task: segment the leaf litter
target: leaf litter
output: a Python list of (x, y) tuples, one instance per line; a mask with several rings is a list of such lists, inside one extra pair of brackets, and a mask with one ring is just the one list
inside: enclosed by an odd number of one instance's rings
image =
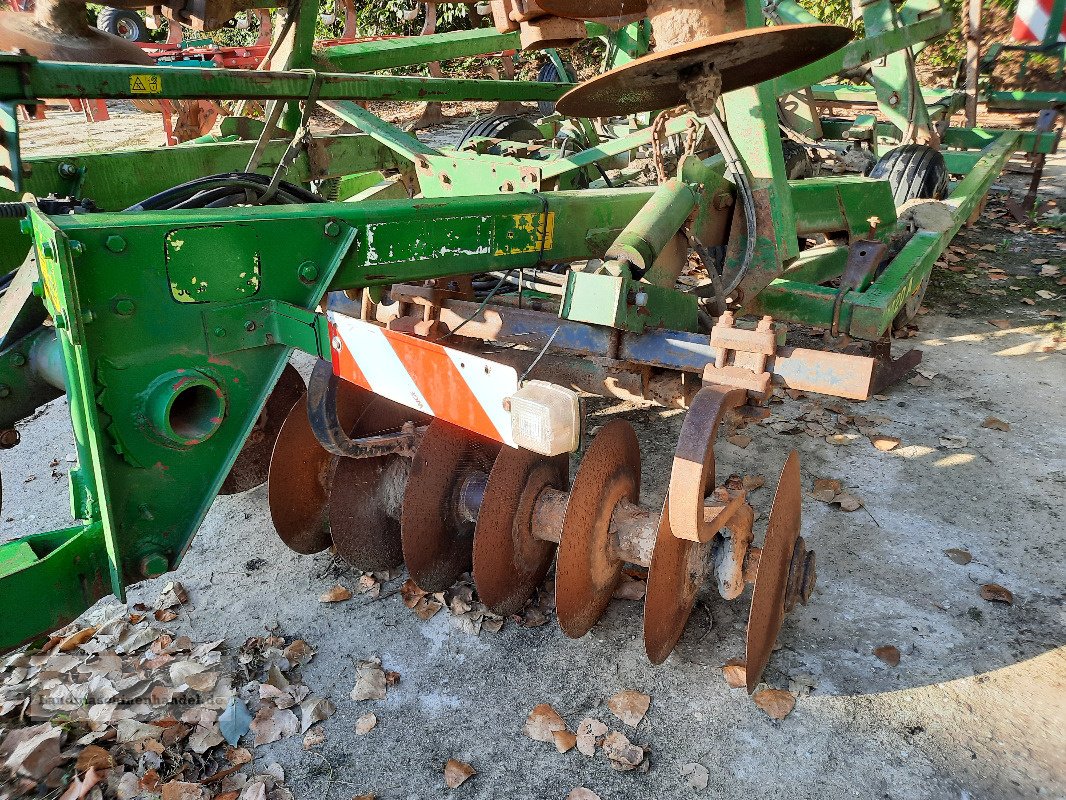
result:
[(311, 696), (299, 672), (315, 655), (305, 640), (290, 640), (274, 633), (250, 638), (233, 652), (223, 640), (201, 642), (154, 627), (158, 621), (176, 619), (190, 599), (180, 582), (167, 584), (154, 606), (103, 604), (86, 614), (87, 623), (74, 623), (56, 632), (44, 644), (23, 648), (0, 660), (0, 779), (18, 795), (50, 793), (61, 800), (110, 797), (126, 800), (150, 794), (165, 800), (293, 800), (280, 765), (270, 764), (257, 775), (247, 768), (253, 761), (250, 748), (305, 733), (305, 746), (326, 741), (314, 725), (335, 713), (331, 701)]

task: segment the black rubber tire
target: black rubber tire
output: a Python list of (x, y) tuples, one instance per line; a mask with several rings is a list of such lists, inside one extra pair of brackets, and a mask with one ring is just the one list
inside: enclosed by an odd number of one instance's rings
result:
[[(541, 67), (537, 75), (537, 82), (554, 83), (559, 81), (558, 69), (552, 60), (548, 60)], [(555, 112), (556, 103), (552, 101), (545, 101), (537, 101), (539, 113), (543, 116), (547, 116)], [(571, 64), (563, 61), (570, 83), (576, 83), (577, 79), (577, 74)]]
[(149, 32), (145, 20), (135, 12), (128, 10), (105, 7), (98, 13), (96, 28), (129, 41), (143, 42), (149, 40)]
[(915, 199), (941, 199), (947, 195), (949, 176), (944, 157), (940, 152), (926, 145), (910, 144), (895, 149), (881, 157), (870, 173), (871, 178), (888, 180), (891, 189), (894, 202), (897, 209), (907, 201)]
[(782, 138), (782, 146), (787, 176), (788, 180), (797, 180), (809, 178), (814, 176), (814, 168), (807, 148), (802, 144), (791, 139)]
[(457, 143), (457, 149), (461, 149), (470, 140), (476, 138), (486, 138), (501, 139), (512, 141), (525, 142), (540, 138), (542, 134), (533, 122), (523, 117), (507, 115), (487, 117), (477, 120), (466, 129)]

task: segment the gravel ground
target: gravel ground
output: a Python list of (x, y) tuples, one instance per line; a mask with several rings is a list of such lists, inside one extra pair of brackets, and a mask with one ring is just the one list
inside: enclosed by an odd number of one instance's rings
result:
[[(500, 634), (463, 632), (445, 611), (422, 623), (394, 596), (323, 606), (316, 598), (338, 582), (353, 586), (357, 577), (327, 554), (303, 558), (288, 551), (272, 532), (264, 488), (218, 500), (176, 574), (131, 588), (130, 601), (152, 601), (165, 580), (179, 579), (188, 589), (191, 606), (173, 625), (199, 642), (224, 637), (234, 647), (269, 628), (308, 640), (319, 652), (304, 673), (311, 690), (334, 700), (338, 713), (322, 725), (327, 741), (313, 752), (303, 751), (299, 737), (255, 749), (256, 765), (280, 762), (297, 797), (346, 798), (370, 792), (382, 798), (563, 798), (574, 786), (587, 786), (606, 800), (631, 797), (922, 798), (1066, 798), (1066, 549), (1063, 544), (1064, 438), (1062, 327), (1038, 315), (1062, 300), (1023, 305), (1018, 300), (1039, 285), (1032, 258), (1063, 264), (1063, 235), (1018, 235), (987, 259), (1017, 277), (1022, 290), (989, 296), (986, 283), (938, 271), (914, 345), (924, 350), (931, 386), (900, 384), (879, 401), (852, 404), (849, 413), (888, 416), (883, 432), (903, 439), (896, 451), (881, 453), (862, 439), (846, 447), (759, 427), (749, 448), (720, 445), (719, 473), (776, 475), (790, 449), (799, 449), (806, 489), (818, 478), (839, 478), (865, 505), (853, 514), (805, 498), (803, 536), (818, 553), (819, 585), (809, 605), (790, 615), (764, 680), (772, 687), (801, 689), (795, 711), (777, 723), (724, 681), (719, 666), (742, 653), (748, 595), (732, 605), (705, 593), (678, 648), (664, 666), (650, 667), (642, 651), (640, 603), (617, 601), (589, 636), (572, 642), (553, 624), (531, 630), (508, 623)], [(0, 539), (67, 524), (65, 460), (72, 452), (65, 400), (58, 400), (21, 425), (23, 444), (3, 454), (4, 513)], [(551, 703), (573, 727), (587, 715), (621, 727), (605, 708), (606, 699), (622, 688), (651, 694), (651, 710), (629, 738), (651, 750), (649, 772), (616, 773), (602, 756), (591, 759), (527, 739), (520, 730), (527, 714), (537, 703)], [(592, 427), (619, 413), (634, 421), (644, 448), (642, 502), (661, 503), (681, 414), (598, 402), (590, 406)], [(356, 662), (374, 654), (402, 677), (383, 703), (350, 701)], [(441, 766), (452, 757), (471, 763), (479, 774), (456, 791), (444, 789)], [(694, 761), (710, 770), (710, 785), (700, 793), (689, 788), (679, 770)], [(978, 590), (985, 583), (1000, 583), (1014, 593), (1013, 606), (985, 602)], [(963, 235), (972, 245), (1003, 238), (986, 220)], [(813, 403), (806, 397), (774, 407), (774, 419), (797, 417)], [(381, 720), (370, 735), (354, 736), (354, 720), (370, 709)], [(871, 654), (886, 643), (899, 647), (902, 661), (893, 668)], [(1059, 158), (1044, 189), (1062, 196), (1065, 161)], [(760, 538), (772, 490), (754, 492)], [(1008, 433), (981, 427), (989, 415), (1011, 423)], [(964, 547), (974, 560), (959, 566), (944, 551)], [(1003, 331), (987, 322), (992, 308), (1014, 326)], [(944, 436), (965, 437), (962, 447), (946, 448)]]

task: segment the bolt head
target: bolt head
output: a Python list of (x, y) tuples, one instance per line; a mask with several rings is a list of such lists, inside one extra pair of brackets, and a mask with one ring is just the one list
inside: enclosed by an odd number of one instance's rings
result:
[(111, 235), (106, 239), (105, 244), (108, 250), (116, 253), (123, 252), (127, 246), (127, 242), (122, 236), (116, 235)]
[(19, 367), (24, 366), (27, 360), (25, 355), (19, 352), (17, 352), (12, 355), (11, 362), (14, 366)]
[(251, 320), (246, 322), (244, 327), (246, 331), (250, 332), (254, 332), (256, 330), (257, 326), (255, 322)]
[(332, 339), (332, 345), (335, 350), (340, 351), (342, 350), (343, 345), (342, 341), (339, 336), (334, 336)]
[(330, 220), (324, 227), (324, 232), (327, 237), (335, 237), (339, 235), (340, 231), (340, 226), (336, 221)]
[(309, 261), (303, 263), (299, 268), (298, 273), (301, 281), (307, 284), (313, 284), (319, 278), (319, 271), (316, 265)]
[(213, 332), (217, 338), (224, 338), (227, 332), (226, 332), (225, 328), (221, 327), (216, 327)]
[(123, 298), (116, 301), (114, 307), (115, 313), (120, 316), (130, 316), (134, 314), (135, 310), (135, 304), (130, 298)]
[(170, 566), (169, 559), (162, 553), (156, 552), (148, 555), (141, 559), (140, 566), (140, 572), (143, 577), (148, 578), (153, 578), (161, 576), (170, 570)]
[(11, 394), (11, 387), (5, 384), (0, 384), (0, 398), (8, 398)]

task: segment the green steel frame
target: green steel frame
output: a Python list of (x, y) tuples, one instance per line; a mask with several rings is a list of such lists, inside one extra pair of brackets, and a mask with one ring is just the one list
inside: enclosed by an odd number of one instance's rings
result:
[[(572, 281), (561, 313), (577, 330), (646, 333), (670, 329), (679, 340), (696, 334), (698, 301), (652, 267), (640, 281), (626, 265), (652, 262), (689, 218), (700, 231), (728, 230), (734, 199), (721, 157), (682, 159), (678, 177), (657, 188), (582, 188), (599, 177), (594, 168), (652, 142), (647, 125), (605, 139), (580, 120), (590, 145), (577, 151), (486, 148), (476, 141), (462, 151), (433, 149), (355, 104), (367, 100), (554, 100), (566, 85), (363, 74), (518, 47), (517, 37), (486, 30), (312, 50), (313, 22), (306, 3), (295, 7), (285, 71), (261, 72), (55, 64), (0, 54), (0, 200), (28, 199), (25, 219), (0, 219), (0, 254), (6, 271), (22, 265), (0, 308), (0, 431), (56, 395), (59, 371), (69, 400), (79, 462), (70, 475), (70, 502), (76, 526), (0, 544), (0, 650), (22, 643), (73, 618), (98, 598), (178, 565), (294, 348), (321, 357), (330, 351), (328, 328), (316, 309), (328, 292), (608, 257), (607, 272)], [(853, 177), (787, 181), (778, 126), (778, 97), (808, 88), (831, 76), (877, 61), (867, 75), (886, 122), (876, 126), (876, 135), (899, 140), (939, 118), (914, 83), (907, 50), (945, 32), (952, 21), (932, 0), (910, 0), (897, 10), (889, 0), (873, 0), (862, 7), (867, 36), (808, 68), (724, 97), (725, 117), (751, 177), (761, 220), (755, 263), (743, 285), (745, 312), (826, 326), (832, 320), (837, 290), (825, 285), (841, 275), (849, 248), (833, 245), (799, 252), (797, 237), (818, 232), (887, 238), (895, 232), (896, 215), (887, 182)], [(317, 101), (362, 133), (315, 138), (284, 171), (287, 180), (303, 183), (347, 178), (355, 190), (372, 187), (349, 203), (171, 212), (120, 213), (122, 209), (158, 191), (202, 175), (242, 169), (258, 144), (252, 141), (200, 143), (162, 150), (20, 158), (16, 106), (55, 97), (127, 98), (145, 84), (160, 98), (259, 98), (287, 104), (282, 128), (300, 140), (300, 102)], [(840, 307), (841, 330), (861, 339), (882, 340), (900, 309), (925, 283), (936, 258), (979, 205), (1007, 159), (1015, 152), (1049, 152), (1055, 138), (1033, 133), (947, 129), (944, 144), (978, 152), (955, 165), (967, 174), (948, 199), (955, 223), (948, 233), (918, 232), (865, 290), (848, 293)], [(609, 37), (616, 63), (638, 56), (648, 45), (648, 28), (644, 22), (615, 33), (590, 25), (590, 35)], [(104, 213), (47, 216), (31, 200), (51, 194), (93, 198)], [(256, 168), (268, 176), (278, 170), (291, 143), (278, 139), (267, 144)], [(419, 186), (419, 198), (395, 197), (378, 182), (397, 173)], [(772, 15), (786, 21), (813, 21), (792, 0), (779, 0)], [(669, 120), (667, 134), (682, 134), (697, 120), (690, 114)], [(627, 300), (636, 289), (650, 298), (639, 314)], [(762, 24), (762, 8), (751, 0), (748, 24)], [(729, 240), (731, 258), (741, 251), (742, 233)], [(543, 128), (552, 134), (564, 121), (548, 119)], [(827, 120), (826, 136), (845, 134)]]

